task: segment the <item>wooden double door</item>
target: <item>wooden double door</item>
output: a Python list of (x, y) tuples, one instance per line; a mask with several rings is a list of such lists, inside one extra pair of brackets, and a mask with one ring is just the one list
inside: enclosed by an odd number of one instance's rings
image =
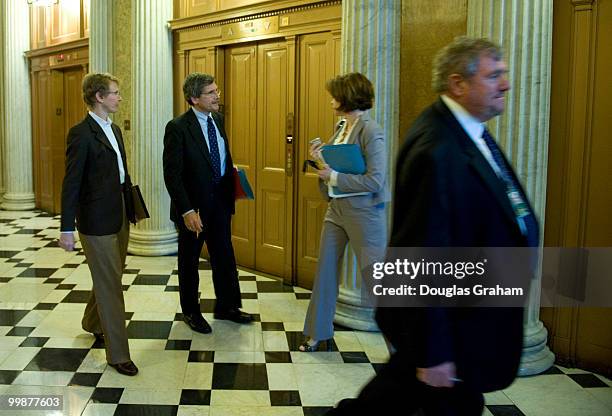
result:
[(336, 120), (330, 105), (330, 98), (325, 89), (325, 82), (337, 74), (339, 69), (339, 36), (328, 31), (270, 41), (235, 45), (224, 49), (223, 104), (233, 161), (236, 166), (245, 170), (255, 193), (255, 201), (237, 201), (232, 230), (233, 243), (239, 265), (283, 277), (285, 281), (311, 288), (317, 262), (321, 227), (327, 204), (319, 193), (317, 176), (312, 172), (302, 172), (303, 161), (308, 157), (309, 140), (318, 137), (325, 139), (331, 135)]
[(82, 66), (76, 66), (59, 69), (41, 70), (32, 73), (32, 98), (34, 181), (36, 207), (45, 211), (56, 214), (61, 211), (61, 191), (65, 168), (66, 137), (69, 129), (83, 119), (86, 112), (86, 108), (83, 102), (81, 90), (82, 80), (86, 72)]

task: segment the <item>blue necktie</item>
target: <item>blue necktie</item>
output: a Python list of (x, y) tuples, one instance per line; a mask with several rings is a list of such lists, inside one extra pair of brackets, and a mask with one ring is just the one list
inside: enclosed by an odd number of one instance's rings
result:
[(539, 231), (536, 219), (533, 213), (526, 202), (526, 198), (520, 190), (520, 186), (510, 167), (506, 162), (502, 155), (501, 151), (487, 129), (485, 128), (482, 137), (490, 151), (492, 156), (500, 171), (501, 177), (506, 187), (506, 193), (516, 216), (518, 224), (524, 224), (523, 233), (527, 240), (529, 247), (537, 247), (539, 244)]
[(211, 115), (207, 117), (207, 129), (209, 145), (209, 151), (212, 165), (213, 169), (213, 183), (218, 184), (220, 181), (221, 173), (219, 149), (217, 141), (217, 136)]

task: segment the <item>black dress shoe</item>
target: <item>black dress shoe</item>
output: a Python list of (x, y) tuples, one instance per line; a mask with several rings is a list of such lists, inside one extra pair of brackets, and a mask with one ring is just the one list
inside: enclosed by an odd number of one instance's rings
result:
[(116, 369), (116, 371), (120, 373), (121, 374), (129, 376), (134, 376), (138, 373), (138, 369), (132, 360), (122, 363), (113, 364), (109, 363), (110, 366)]
[(94, 337), (95, 337), (96, 341), (103, 343), (104, 343), (104, 334), (102, 333), (93, 333)]
[(184, 315), (183, 321), (193, 330), (200, 333), (207, 334), (212, 332), (212, 329), (205, 319), (200, 315), (191, 314), (193, 315)]
[(226, 311), (214, 312), (214, 318), (220, 320), (229, 320), (241, 324), (245, 324), (253, 322), (253, 317), (251, 314), (244, 312), (237, 308), (231, 309)]

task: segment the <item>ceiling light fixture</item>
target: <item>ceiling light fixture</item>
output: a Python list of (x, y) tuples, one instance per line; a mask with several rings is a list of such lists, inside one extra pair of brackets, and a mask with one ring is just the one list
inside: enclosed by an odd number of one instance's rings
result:
[(59, 0), (27, 0), (27, 3), (30, 5), (42, 7), (49, 7), (59, 2)]

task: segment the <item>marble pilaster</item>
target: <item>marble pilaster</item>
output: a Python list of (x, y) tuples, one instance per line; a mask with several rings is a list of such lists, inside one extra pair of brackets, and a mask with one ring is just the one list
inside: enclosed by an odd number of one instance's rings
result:
[(128, 251), (133, 254), (151, 256), (177, 253), (177, 235), (174, 227), (169, 218), (170, 201), (164, 184), (162, 164), (163, 140), (165, 124), (173, 117), (172, 105), (173, 99), (171, 34), (166, 24), (172, 17), (173, 6), (171, 2), (164, 0), (135, 0), (133, 4), (132, 25), (132, 54), (133, 58), (132, 71), (133, 92), (132, 109), (133, 124), (131, 169), (133, 184), (139, 184), (148, 208), (151, 218), (143, 221), (131, 230)]
[(111, 0), (92, 0), (90, 3), (90, 16), (89, 20), (90, 24), (89, 50), (90, 68), (90, 72), (106, 72), (113, 73), (114, 70), (113, 65), (114, 47), (113, 36), (113, 7), (114, 2)]
[[(490, 123), (490, 129), (497, 138), (511, 161), (533, 205), (540, 222), (541, 232), (544, 228), (547, 174), (547, 164), (549, 129), (553, 0), (522, 1), (518, 0), (470, 0), (468, 4), (468, 36), (485, 37), (502, 44), (508, 65), (511, 88), (508, 94), (506, 112)], [(539, 318), (541, 281), (539, 276), (533, 283), (525, 320), (524, 347), (519, 375), (537, 374), (549, 368), (554, 363), (554, 355), (546, 346), (547, 332)]]
[(28, 61), (24, 54), (30, 47), (29, 18), (29, 6), (27, 2), (18, 0), (9, 0), (4, 2), (3, 27), (3, 45), (2, 49), (4, 81), (3, 98), (3, 108), (11, 110), (2, 112), (4, 131), (3, 164), (4, 168), (5, 190), (0, 207), (7, 210), (29, 210), (34, 208), (35, 198), (33, 190), (32, 139), (30, 87)]
[[(401, 2), (381, 0), (344, 0), (342, 4), (342, 42), (341, 73), (360, 72), (367, 76), (374, 85), (375, 101), (371, 115), (384, 129), (387, 146), (389, 167), (387, 181), (391, 182), (399, 124), (399, 68)], [(344, 257), (339, 294), (336, 311), (335, 322), (351, 328), (363, 330), (377, 330), (372, 309), (361, 304), (361, 279), (353, 250), (349, 247)]]
[[(4, 169), (5, 164), (4, 161), (4, 142), (5, 138), (4, 129), (4, 117), (0, 116), (0, 201), (2, 200), (2, 196), (5, 191), (4, 178), (5, 174)], [(0, 115), (5, 113), (4, 106), (4, 54), (0, 52), (0, 68), (3, 69), (0, 73)], [(4, 45), (4, 18), (5, 14), (4, 7), (5, 9), (4, 2), (0, 2), (0, 45)]]

